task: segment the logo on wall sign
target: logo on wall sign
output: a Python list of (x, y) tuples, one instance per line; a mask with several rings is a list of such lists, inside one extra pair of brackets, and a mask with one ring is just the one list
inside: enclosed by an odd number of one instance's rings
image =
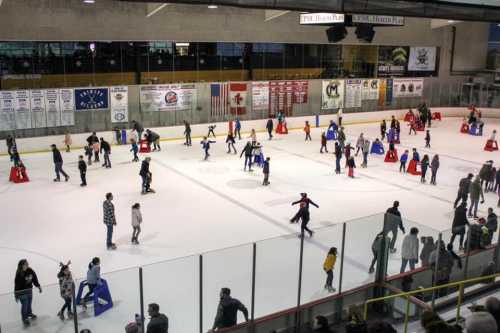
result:
[(417, 52), (418, 53), (417, 56), (418, 65), (426, 66), (429, 62), (428, 50), (426, 49), (418, 49)]
[(372, 80), (371, 83), (371, 89), (378, 89), (378, 80)]
[(119, 93), (116, 93), (115, 96), (114, 96), (117, 101), (120, 101), (124, 98), (123, 94)]
[(178, 102), (178, 96), (176, 92), (172, 91), (168, 91), (165, 96), (165, 100), (166, 104), (170, 106), (172, 105), (176, 105)]
[(327, 86), (325, 89), (325, 92), (328, 98), (331, 99), (336, 99), (340, 97), (340, 95), (338, 91), (340, 83), (339, 81), (331, 81)]
[(125, 119), (125, 114), (121, 113), (116, 113), (114, 116), (115, 120), (119, 121), (120, 122), (124, 121)]
[(103, 89), (88, 89), (86, 90), (82, 90), (78, 92), (78, 107), (81, 109), (101, 109), (107, 107), (107, 103), (106, 99), (107, 97)]

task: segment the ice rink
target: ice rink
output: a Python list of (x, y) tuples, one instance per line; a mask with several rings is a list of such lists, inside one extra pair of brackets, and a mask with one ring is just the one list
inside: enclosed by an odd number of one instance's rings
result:
[[(172, 332), (194, 332), (198, 326), (198, 254), (224, 248), (228, 250), (204, 254), (204, 324), (207, 330), (213, 321), (220, 287), (229, 286), (234, 295), (249, 306), (251, 281), (252, 243), (258, 241), (257, 270), (256, 316), (292, 307), (296, 301), (296, 279), (299, 240), (296, 236), (299, 226), (288, 223), (298, 207), (289, 205), (305, 191), (321, 208), (311, 207), (311, 228), (323, 228), (312, 240), (306, 239), (303, 294), (304, 303), (324, 296), (322, 262), (329, 246), (340, 246), (343, 227), (334, 225), (350, 220), (361, 219), (348, 225), (345, 255), (344, 291), (373, 279), (367, 272), (371, 254), (371, 242), (383, 223), (381, 215), (397, 199), (404, 218), (422, 225), (420, 234), (424, 235), (451, 228), (454, 201), (459, 180), (469, 172), (477, 173), (485, 160), (493, 159), (496, 163), (499, 152), (483, 152), (484, 145), (492, 130), (500, 127), (500, 120), (485, 119), (484, 137), (476, 137), (459, 133), (461, 118), (446, 118), (441, 122), (433, 121), (431, 132), (431, 149), (425, 149), (424, 132), (409, 136), (406, 124), (402, 123), (401, 145), (397, 146), (399, 155), (405, 149), (417, 148), (421, 154), (440, 155), (441, 166), (437, 176), (437, 186), (421, 184), (418, 177), (398, 173), (399, 163), (383, 163), (383, 156), (369, 155), (368, 168), (361, 169), (361, 153), (356, 159), (355, 180), (334, 173), (333, 143), (329, 142), (329, 154), (319, 154), (321, 128), (312, 130), (313, 142), (304, 142), (304, 132), (297, 130), (268, 142), (267, 133), (257, 133), (265, 155), (271, 157), (270, 186), (262, 187), (262, 170), (256, 166), (253, 173), (245, 172), (239, 154), (248, 136), (237, 142), (238, 155), (226, 154), (225, 136), (217, 136), (209, 161), (204, 161), (199, 139), (193, 139), (193, 147), (185, 147), (181, 141), (162, 142), (162, 151), (148, 154), (152, 159), (153, 184), (156, 194), (141, 196), (140, 163), (133, 163), (129, 146), (113, 146), (111, 155), (112, 169), (106, 169), (97, 164), (90, 166), (87, 175), (88, 188), (80, 188), (77, 160), (83, 149), (63, 154), (65, 171), (72, 177), (69, 182), (55, 183), (51, 152), (22, 155), (32, 182), (17, 185), (8, 182), (9, 161), (7, 157), (0, 157), (0, 191), (3, 229), (0, 235), (0, 292), (0, 304), (4, 310), (0, 322), (6, 333), (18, 331), (21, 324), (19, 309), (12, 295), (16, 266), (19, 259), (27, 258), (43, 285), (49, 285), (40, 296), (35, 292), (34, 310), (40, 317), (30, 332), (71, 332), (71, 322), (61, 323), (56, 314), (61, 304), (56, 277), (59, 261), (71, 260), (74, 278), (85, 277), (88, 262), (96, 256), (101, 258), (103, 275), (108, 280), (116, 306), (100, 317), (91, 319), (90, 312), (82, 315), (84, 327), (97, 328), (96, 332), (119, 332), (138, 310), (138, 275), (136, 266), (144, 266), (145, 303), (156, 301), (170, 318)], [(102, 203), (107, 192), (113, 192), (118, 225), (113, 236), (119, 249), (108, 252), (105, 247), (105, 227), (102, 220)], [(131, 245), (131, 205), (140, 202), (144, 220), (138, 246)], [(379, 136), (379, 124), (346, 125), (348, 139), (354, 146), (361, 131), (371, 140)], [(496, 207), (498, 196), (488, 192), (479, 214), (485, 216), (487, 207)], [(391, 255), (391, 273), (399, 272), (400, 254)], [(151, 264), (185, 256), (189, 257), (155, 265)]]

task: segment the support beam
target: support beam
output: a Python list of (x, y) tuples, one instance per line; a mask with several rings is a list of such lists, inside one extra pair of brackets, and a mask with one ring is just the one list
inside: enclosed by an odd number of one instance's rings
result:
[(148, 3), (147, 6), (147, 12), (146, 17), (148, 17), (148, 18), (154, 15), (160, 11), (164, 8), (169, 5), (168, 3), (160, 4), (152, 4)]
[(434, 19), (432, 19), (430, 23), (431, 25), (431, 29), (436, 29), (451, 25), (454, 25), (462, 22), (463, 21), (452, 20)]
[(284, 15), (290, 12), (290, 11), (272, 10), (265, 10), (265, 22), (270, 21), (274, 19)]

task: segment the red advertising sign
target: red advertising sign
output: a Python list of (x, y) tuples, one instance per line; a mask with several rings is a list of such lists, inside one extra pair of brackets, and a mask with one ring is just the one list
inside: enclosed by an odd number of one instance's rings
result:
[(300, 104), (307, 103), (308, 95), (308, 81), (271, 81), (269, 84), (269, 117), (275, 117), (278, 112), (283, 112), (287, 116), (292, 116), (293, 104)]

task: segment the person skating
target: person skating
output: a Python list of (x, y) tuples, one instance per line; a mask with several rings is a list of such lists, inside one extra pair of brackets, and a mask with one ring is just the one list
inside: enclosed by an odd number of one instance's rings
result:
[(72, 311), (72, 304), (75, 284), (69, 266), (71, 264), (71, 260), (66, 264), (60, 263), (60, 270), (57, 276), (59, 281), (60, 295), (64, 300), (64, 304), (61, 309), (57, 314), (59, 318), (63, 321), (65, 320), (64, 312), (67, 311), (67, 318), (72, 319), (74, 315)]
[(274, 121), (270, 118), (269, 118), (266, 124), (266, 128), (268, 133), (268, 139), (271, 140), (272, 140), (273, 136), (272, 134), (274, 125), (273, 122)]
[(469, 208), (468, 217), (471, 217), (478, 218), (477, 213), (479, 202), (484, 203), (484, 195), (479, 176), (477, 176), (474, 180), (470, 185), (470, 194), (471, 204)]
[(121, 132), (120, 128), (116, 127), (114, 127), (113, 130), (115, 134), (115, 140), (117, 145), (121, 145), (122, 143), (121, 136)]
[(337, 139), (339, 143), (342, 150), (343, 150), (345, 145), (346, 137), (344, 130), (344, 128), (339, 126), (338, 136)]
[(169, 326), (169, 322), (168, 317), (164, 314), (160, 313), (160, 309), (159, 305), (155, 303), (148, 304), (148, 315), (150, 316), (150, 320), (147, 326), (147, 329), (145, 333), (168, 333)]
[(12, 162), (12, 148), (15, 144), (15, 139), (11, 134), (7, 135), (6, 140), (7, 150), (11, 160)]
[(35, 272), (29, 265), (28, 261), (25, 259), (21, 259), (18, 263), (16, 272), (15, 281), (15, 285), (14, 294), (16, 302), (21, 302), (21, 315), (23, 323), (26, 327), (30, 325), (30, 320), (34, 320), (38, 317), (32, 312), (33, 286), (37, 287), (40, 293), (42, 293), (42, 289)]
[(361, 133), (358, 138), (356, 144), (356, 151), (355, 156), (357, 157), (360, 150), (362, 150), (362, 148), (364, 144), (365, 139), (364, 138), (363, 133)]
[(264, 162), (264, 156), (262, 152), (262, 145), (258, 142), (256, 142), (253, 146), (254, 148), (252, 153), (253, 157), (253, 164), (255, 164), (260, 167), (262, 167)]
[(408, 125), (410, 127), (409, 134), (410, 136), (412, 132), (416, 135), (417, 135), (416, 128), (416, 121), (415, 119), (411, 121), (410, 122)]
[(418, 262), (419, 248), (419, 241), (418, 236), (419, 230), (413, 226), (410, 230), (410, 234), (406, 236), (403, 240), (401, 253), (402, 259), (400, 273), (404, 273), (407, 265), (409, 262), (410, 270), (414, 270), (415, 266)]
[(334, 155), (335, 153), (336, 163), (335, 173), (340, 175), (341, 171), (341, 166), (340, 162), (343, 154), (342, 149), (339, 143), (337, 142), (335, 142)]
[(81, 182), (80, 186), (82, 187), (87, 186), (86, 178), (87, 166), (82, 155), (79, 156), (78, 165), (79, 172), (80, 174)]
[(133, 158), (132, 162), (138, 162), (139, 160), (138, 154), (139, 148), (136, 141), (135, 140), (131, 140), (131, 147), (130, 151), (133, 152)]
[(398, 231), (399, 228), (405, 235), (405, 230), (402, 219), (401, 214), (399, 210), (399, 201), (394, 201), (393, 206), (387, 210), (384, 216), (384, 230), (388, 235), (389, 231), (392, 235), (389, 247), (391, 254), (396, 252), (395, 244), (397, 239)]
[(86, 294), (81, 298), (79, 305), (81, 305), (85, 311), (87, 308), (86, 303), (90, 301), (90, 298), (97, 286), (101, 284), (100, 265), (100, 258), (94, 257), (88, 266), (87, 274), (87, 284), (88, 290)]
[(394, 115), (392, 115), (391, 118), (390, 128), (394, 130), (396, 127), (396, 120)]
[(324, 288), (329, 292), (331, 293), (336, 291), (332, 284), (333, 284), (333, 270), (336, 262), (337, 256), (337, 249), (336, 247), (332, 247), (329, 251), (323, 265), (324, 270), (327, 275), (325, 286)]
[(470, 185), (472, 181), (473, 175), (472, 173), (469, 173), (467, 177), (462, 178), (459, 183), (459, 187), (456, 200), (455, 200), (454, 204), (454, 208), (456, 208), (459, 203), (460, 202), (464, 202), (466, 205), (469, 194), (470, 186)]
[(407, 150), (406, 149), (402, 155), (401, 154), (400, 161), (400, 165), (399, 172), (407, 173), (406, 172), (406, 165), (409, 155), (409, 151)]
[(239, 119), (240, 118), (236, 118), (235, 123), (235, 132), (234, 136), (236, 137), (237, 136), (240, 141), (241, 139), (241, 123)]
[(142, 189), (141, 194), (154, 193), (156, 192), (151, 188), (152, 176), (152, 174), (149, 169), (150, 165), (151, 158), (150, 157), (146, 157), (143, 161), (141, 165), (140, 173), (138, 174), (141, 176), (142, 182)]
[(72, 140), (71, 135), (67, 130), (65, 134), (64, 140), (63, 142), (66, 147), (66, 152), (70, 152), (70, 148), (72, 144)]
[(487, 227), (488, 231), (488, 236), (489, 244), (491, 244), (492, 243), (493, 235), (497, 230), (498, 226), (498, 219), (496, 214), (494, 213), (493, 208), (489, 207), (488, 209), (488, 213), (487, 220), (485, 226)]
[(152, 143), (153, 145), (153, 150), (151, 151), (161, 151), (160, 142), (160, 135), (155, 132), (154, 132), (149, 129), (147, 129), (146, 132), (148, 134), (146, 134), (149, 146), (151, 146)]
[(91, 145), (85, 145), (84, 148), (84, 154), (87, 158), (87, 162), (88, 166), (91, 166), (92, 164), (93, 149)]
[(230, 154), (231, 152), (231, 147), (234, 152), (234, 154), (237, 154), (237, 151), (235, 147), (235, 139), (233, 133), (230, 131), (229, 131), (227, 136), (226, 141), (228, 148), (228, 149), (227, 153)]
[(185, 137), (185, 141), (184, 145), (189, 146), (193, 145), (192, 144), (191, 135), (191, 130), (190, 123), (186, 121), (184, 121), (185, 130), (184, 133)]
[(270, 159), (271, 158), (267, 157), (264, 162), (263, 167), (263, 172), (264, 176), (263, 185), (266, 186), (270, 184), (269, 180), (270, 168)]
[(421, 183), (425, 183), (426, 181), (426, 173), (428, 169), (429, 165), (429, 158), (427, 154), (425, 154), (422, 159), (421, 164)]
[(492, 171), (493, 165), (493, 161), (491, 160), (487, 160), (482, 166), (479, 173), (479, 176), (481, 180), (481, 185), (482, 187), (484, 182), (485, 184), (485, 192), (488, 192), (488, 185), (490, 181), (491, 169)]
[(435, 249), (435, 244), (434, 240), (432, 236), (429, 236), (425, 237), (421, 237), (421, 243), (423, 244), (422, 249), (420, 254), (421, 266), (422, 267), (427, 267), (429, 264), (429, 259), (430, 255)]
[(383, 141), (386, 135), (387, 129), (387, 124), (385, 119), (381, 121), (380, 127), (381, 141)]
[(304, 129), (305, 135), (305, 141), (309, 141), (313, 140), (311, 138), (310, 132), (311, 134), (311, 128), (308, 120), (307, 122), (306, 120)]
[(252, 145), (255, 145), (256, 141), (257, 143), (257, 138), (255, 129), (252, 129), (250, 134), (249, 137), (250, 139), (251, 137), (251, 141)]
[(292, 203), (292, 205), (299, 203), (300, 207), (299, 211), (293, 219), (295, 219), (298, 213), (298, 218), (296, 218), (301, 220), (301, 232), (299, 236), (299, 237), (303, 237), (305, 231), (307, 231), (308, 232), (310, 237), (312, 237), (314, 232), (307, 227), (308, 224), (310, 220), (309, 204), (311, 204), (317, 208), (319, 208), (320, 207), (307, 197), (307, 194), (303, 193), (302, 194), (302, 199), (296, 202)]
[(112, 204), (113, 197), (112, 193), (107, 193), (105, 197), (107, 199), (103, 203), (103, 220), (106, 227), (107, 233), (106, 242), (106, 246), (108, 250), (116, 250), (116, 245), (112, 242), (113, 232), (114, 227), (117, 223), (116, 222), (115, 209), (113, 203)]
[(429, 130), (426, 130), (425, 142), (426, 142), (425, 148), (431, 148), (430, 143), (431, 139), (430, 132)]
[(494, 166), (491, 170), (490, 177), (488, 185), (488, 192), (494, 192), (495, 190), (495, 183), (497, 170)]
[(249, 140), (241, 152), (240, 157), (240, 159), (243, 155), (244, 153), (245, 157), (244, 166), (244, 170), (245, 172), (248, 164), (249, 171), (253, 171), (252, 168), (252, 154), (255, 147), (254, 147), (250, 141)]
[(430, 184), (435, 185), (436, 185), (436, 178), (437, 172), (440, 166), (439, 155), (437, 154), (436, 153), (433, 157), (433, 158), (430, 165), (431, 171), (431, 179)]
[(344, 154), (346, 161), (346, 168), (350, 157), (351, 157), (351, 150), (354, 150), (353, 146), (352, 148), (350, 142), (348, 142), (344, 147)]
[(412, 160), (418, 163), (420, 162), (420, 156), (416, 148), (413, 148), (412, 151)]
[(142, 216), (140, 209), (140, 205), (139, 203), (135, 203), (132, 207), (131, 213), (132, 221), (132, 226), (133, 230), (131, 242), (132, 244), (137, 245), (139, 244), (138, 238), (140, 233), (141, 233)]
[(342, 108), (339, 108), (337, 112), (337, 120), (338, 120), (337, 122), (339, 127), (343, 126), (342, 125), (343, 113)]
[(208, 130), (208, 132), (207, 137), (210, 138), (210, 135), (213, 135), (214, 138), (216, 138), (216, 136), (214, 132), (214, 130), (216, 126), (217, 125), (209, 125)]
[(371, 249), (373, 254), (373, 258), (371, 262), (371, 264), (369, 268), (369, 272), (370, 274), (374, 273), (375, 269), (375, 265), (379, 257), (381, 250), (382, 245), (382, 241), (385, 239), (386, 243), (388, 240), (383, 230), (382, 232), (378, 233), (372, 243)]
[(365, 139), (364, 142), (362, 149), (363, 158), (363, 162), (361, 166), (364, 168), (366, 168), (367, 167), (368, 157), (370, 150), (370, 141), (367, 139)]
[(324, 149), (326, 153), (328, 153), (327, 144), (327, 140), (326, 133), (324, 132), (322, 132), (321, 137), (321, 144), (320, 153), (324, 153), (323, 152)]
[(248, 322), (248, 311), (246, 307), (238, 300), (231, 297), (231, 290), (228, 288), (222, 288), (220, 292), (220, 301), (217, 310), (217, 312), (211, 332), (212, 331), (218, 330), (235, 326), (237, 323), (237, 312), (240, 311), (242, 312), (244, 316), (246, 321)]
[(347, 159), (348, 177), (353, 178), (354, 178), (354, 168), (356, 168), (355, 161), (353, 156), (351, 156)]
[(54, 182), (59, 182), (60, 180), (60, 174), (62, 174), (65, 178), (66, 183), (70, 178), (65, 172), (62, 168), (63, 164), (63, 161), (62, 156), (60, 152), (57, 148), (55, 144), (52, 144), (51, 147), (52, 148), (53, 160), (55, 167), (56, 179), (55, 177)]
[(139, 144), (142, 139), (143, 141), (143, 137), (142, 135), (144, 131), (144, 128), (141, 123), (134, 120), (132, 120), (132, 126), (133, 130), (137, 132)]
[(94, 154), (94, 162), (99, 162), (99, 139), (96, 134), (96, 132), (92, 132), (92, 134), (86, 140), (89, 146), (92, 147)]
[[(315, 207), (319, 208), (319, 206), (317, 205), (308, 198), (307, 193), (301, 193), (301, 199), (292, 203), (292, 206), (299, 204), (300, 207), (296, 214), (290, 219), (290, 223), (297, 223), (300, 218), (302, 214), (302, 209), (304, 208), (309, 211), (309, 204), (313, 204)], [(303, 204), (305, 205), (303, 207), (302, 203)]]
[(111, 168), (110, 156), (111, 152), (111, 148), (110, 144), (101, 137), (100, 140), (100, 150), (102, 154), (103, 152), (104, 158), (104, 163), (102, 166), (106, 168)]
[(452, 236), (450, 240), (450, 244), (453, 244), (455, 239), (458, 234), (459, 236), (459, 249), (462, 250), (464, 249), (463, 243), (464, 241), (464, 236), (466, 232), (466, 226), (470, 225), (469, 221), (467, 220), (467, 216), (466, 201), (462, 201), (459, 206), (455, 207), (454, 217), (452, 225)]
[(207, 137), (204, 137), (202, 141), (199, 143), (201, 144), (203, 149), (205, 153), (204, 160), (207, 160), (210, 155), (209, 152), (210, 148), (210, 144), (215, 143), (217, 142), (209, 140)]

